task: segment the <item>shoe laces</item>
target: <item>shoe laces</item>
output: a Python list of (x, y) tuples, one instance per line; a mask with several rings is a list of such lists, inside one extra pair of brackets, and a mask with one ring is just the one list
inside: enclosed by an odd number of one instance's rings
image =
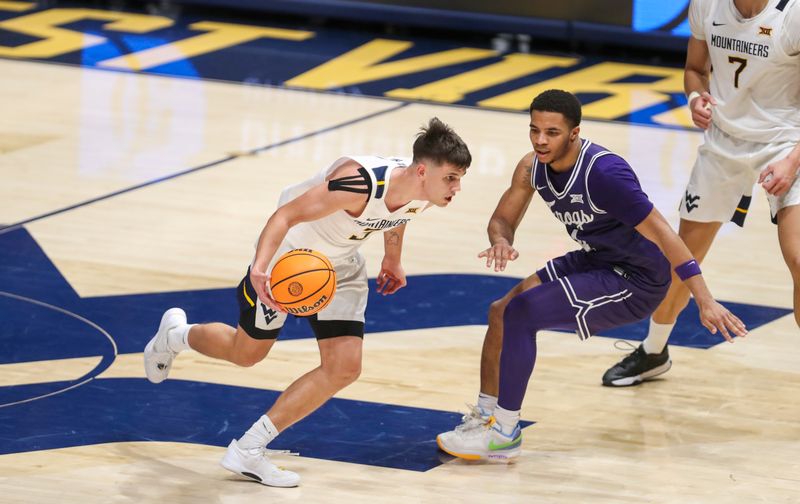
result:
[(251, 454), (265, 459), (265, 461), (273, 467), (280, 471), (288, 471), (288, 469), (282, 466), (276, 464), (271, 460), (271, 456), (276, 455), (282, 455), (299, 456), (299, 452), (292, 452), (289, 450), (275, 450), (269, 449), (265, 447), (260, 447), (253, 449), (248, 449), (247, 452)]
[(640, 347), (633, 344), (626, 340), (617, 340), (614, 342), (614, 346), (617, 350), (629, 352), (617, 365), (623, 365), (635, 359), (636, 359), (637, 351)]
[(153, 351), (158, 354), (167, 354), (173, 358), (178, 354), (169, 347), (168, 339), (168, 335), (169, 331), (166, 331), (162, 339), (156, 339), (153, 346)]
[(614, 342), (614, 346), (617, 350), (630, 352), (635, 350), (639, 347), (626, 340), (619, 339)]
[(481, 410), (477, 406), (467, 403), (465, 403), (467, 407), (467, 412), (462, 417), (462, 423), (456, 426), (455, 430), (459, 432), (464, 432), (479, 428), (484, 425), (486, 421), (481, 414)]
[(247, 451), (255, 455), (264, 457), (269, 458), (274, 455), (279, 455), (300, 456), (299, 452), (293, 452), (289, 450), (277, 450), (269, 449), (265, 447), (258, 447), (260, 448), (248, 449)]

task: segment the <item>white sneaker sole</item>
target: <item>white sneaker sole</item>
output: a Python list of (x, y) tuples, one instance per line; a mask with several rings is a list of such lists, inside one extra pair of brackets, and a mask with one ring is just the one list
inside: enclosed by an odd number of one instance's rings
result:
[(436, 439), (438, 447), (443, 451), (448, 454), (461, 459), (473, 461), (485, 461), (503, 463), (510, 463), (515, 461), (521, 453), (521, 449), (499, 452), (490, 452), (492, 453), (469, 451), (462, 451), (454, 450), (447, 447), (440, 434)]
[(663, 364), (641, 374), (636, 376), (623, 378), (611, 381), (611, 386), (622, 387), (635, 385), (663, 374), (670, 370), (672, 365), (671, 359)]
[[(147, 378), (151, 383), (157, 384), (162, 382), (168, 377), (174, 357), (173, 353), (168, 350), (167, 352), (156, 352), (154, 349), (155, 343), (159, 337), (167, 337), (166, 332), (173, 327), (180, 325), (171, 323), (175, 316), (181, 317), (185, 324), (186, 318), (185, 312), (179, 308), (171, 308), (163, 314), (158, 330), (154, 336), (148, 343), (144, 350), (144, 365)], [(163, 368), (158, 365), (158, 361), (165, 361)]]
[(220, 462), (220, 465), (227, 470), (235, 474), (242, 476), (251, 480), (267, 486), (285, 488), (297, 487), (299, 484), (299, 477), (296, 481), (287, 483), (275, 482), (265, 482), (262, 477), (255, 473), (248, 471), (240, 462), (237, 456), (234, 455), (229, 447), (224, 456)]

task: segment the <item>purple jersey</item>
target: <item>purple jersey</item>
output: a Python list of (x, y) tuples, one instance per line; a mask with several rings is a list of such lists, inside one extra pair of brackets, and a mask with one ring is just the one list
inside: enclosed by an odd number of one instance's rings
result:
[(633, 170), (623, 158), (584, 138), (576, 165), (567, 172), (557, 173), (534, 157), (531, 180), (532, 186), (541, 196), (558, 220), (564, 224), (570, 236), (582, 246), (588, 260), (599, 267), (620, 268), (634, 279), (653, 285), (663, 285), (670, 282), (670, 264), (657, 246), (636, 231), (635, 226), (642, 222), (652, 210), (653, 205), (643, 191)]

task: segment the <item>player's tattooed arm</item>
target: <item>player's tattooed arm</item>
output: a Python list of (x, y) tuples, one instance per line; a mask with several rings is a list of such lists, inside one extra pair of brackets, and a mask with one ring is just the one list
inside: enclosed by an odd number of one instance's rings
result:
[(384, 294), (391, 294), (395, 292), (406, 285), (406, 277), (403, 269), (401, 265), (401, 255), (404, 232), (406, 225), (402, 225), (388, 230), (384, 232), (384, 245), (385, 251), (384, 258), (381, 265), (381, 270), (377, 278), (378, 292)]
[(386, 245), (393, 246), (399, 246), (400, 242), (400, 236), (398, 232), (393, 230), (385, 232), (385, 241)]
[(402, 250), (403, 240), (406, 224), (386, 230), (383, 234), (384, 238), (384, 250), (385, 256), (399, 262), (400, 260)]

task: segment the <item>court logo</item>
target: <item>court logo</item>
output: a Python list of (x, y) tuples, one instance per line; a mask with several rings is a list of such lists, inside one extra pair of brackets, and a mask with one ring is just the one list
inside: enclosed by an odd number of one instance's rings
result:
[(685, 197), (685, 201), (687, 212), (691, 212), (691, 211), (699, 206), (699, 203), (695, 203), (701, 198), (699, 195), (692, 195), (686, 190)]

